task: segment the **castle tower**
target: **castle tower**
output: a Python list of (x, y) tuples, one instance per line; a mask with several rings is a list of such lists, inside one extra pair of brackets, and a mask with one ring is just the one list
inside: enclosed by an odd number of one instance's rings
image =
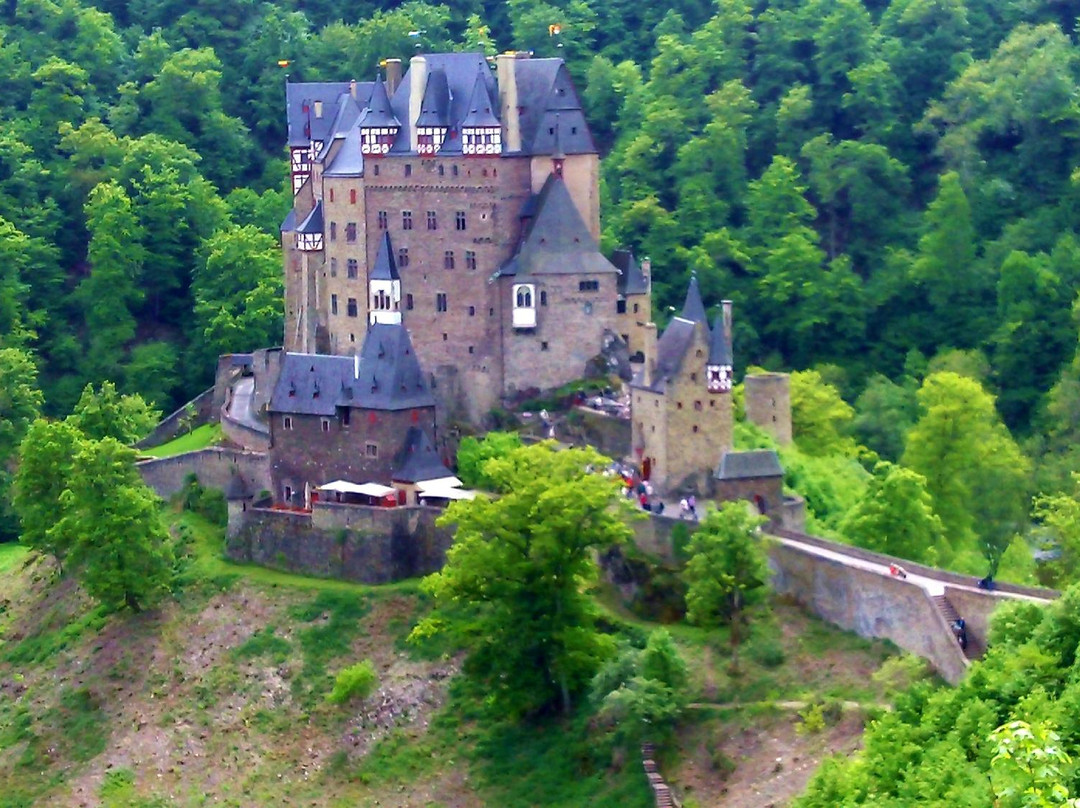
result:
[(370, 324), (398, 324), (402, 323), (401, 304), (401, 283), (393, 256), (393, 251), (389, 232), (384, 232), (374, 265), (369, 276), (369, 310)]
[(746, 416), (748, 420), (762, 428), (773, 436), (782, 447), (792, 443), (792, 426), (789, 382), (790, 376), (784, 373), (761, 373), (746, 376), (744, 380)]
[(657, 342), (654, 356), (647, 355), (645, 365), (631, 383), (632, 450), (645, 475), (661, 493), (708, 493), (713, 473), (723, 455), (732, 448), (733, 414), (730, 385), (732, 357), (729, 303), (714, 327), (710, 328), (696, 278), (692, 277), (682, 310), (671, 322)]

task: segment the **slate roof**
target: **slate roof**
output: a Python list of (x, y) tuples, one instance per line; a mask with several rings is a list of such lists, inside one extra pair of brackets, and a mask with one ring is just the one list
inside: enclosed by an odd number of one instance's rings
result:
[(342, 139), (342, 145), (337, 154), (324, 171), (324, 176), (342, 177), (357, 176), (362, 176), (364, 168), (364, 157), (361, 151), (361, 141), (359, 128), (353, 127)]
[(372, 91), (366, 105), (366, 109), (358, 124), (363, 127), (400, 127), (400, 122), (393, 112), (384, 81), (380, 77), (372, 84)]
[(682, 310), (680, 316), (684, 319), (696, 322), (702, 323), (708, 326), (708, 320), (706, 312), (701, 296), (696, 274), (690, 277), (691, 278)]
[(416, 123), (417, 127), (448, 127), (450, 123), (449, 117), (451, 96), (447, 75), (443, 68), (428, 68), (423, 98), (420, 106), (420, 110)]
[(777, 453), (772, 450), (757, 450), (741, 452), (728, 452), (724, 454), (715, 475), (717, 480), (728, 480), (783, 477), (783, 471)]
[(715, 319), (710, 337), (709, 348), (708, 364), (712, 365), (733, 366), (733, 351), (731, 341), (724, 333), (723, 313), (720, 313)]
[(323, 221), (322, 200), (320, 199), (316, 203), (312, 210), (300, 225), (296, 227), (296, 231), (301, 233), (322, 235), (323, 231)]
[(469, 100), (466, 113), (461, 122), (461, 127), (500, 127), (500, 121), (493, 111), (495, 107), (482, 72), (478, 71)]
[[(297, 147), (309, 145), (311, 140), (325, 141), (331, 133), (340, 95), (350, 93), (350, 82), (305, 82), (301, 83), (287, 83), (286, 88), (286, 96), (288, 131), (288, 146)], [(315, 116), (314, 101), (322, 101), (324, 114), (321, 119)], [(370, 92), (370, 83), (358, 84), (358, 93), (362, 85), (364, 95)], [(308, 111), (303, 111), (306, 104)]]
[(646, 294), (649, 290), (648, 281), (644, 273), (629, 250), (616, 250), (613, 254), (611, 261), (621, 273), (618, 285), (618, 291), (623, 295)]
[(400, 280), (393, 254), (393, 250), (389, 232), (384, 231), (378, 250), (375, 262), (369, 276), (369, 280)]
[(233, 473), (224, 490), (226, 500), (241, 500), (251, 497), (252, 493), (240, 474)]
[(525, 276), (547, 274), (593, 274), (618, 273), (618, 269), (603, 256), (577, 209), (562, 178), (553, 174), (548, 177), (537, 201), (537, 212), (517, 253), (497, 272), (496, 276)]
[[(554, 154), (557, 129), (558, 146), (564, 154), (596, 153), (597, 149), (585, 120), (581, 104), (564, 63), (560, 58), (530, 58), (514, 60), (519, 106), (522, 110), (520, 120), (522, 139), (522, 154)], [(556, 115), (560, 124), (556, 128)]]
[(397, 410), (434, 406), (434, 399), (411, 345), (407, 330), (400, 324), (374, 324), (369, 329), (358, 361), (355, 357), (291, 353), (286, 353), (282, 359), (280, 372), (268, 409), (272, 412), (303, 415), (335, 415), (337, 407), (382, 410)]
[(402, 450), (395, 459), (391, 476), (392, 480), (413, 483), (453, 476), (452, 472), (443, 464), (428, 435), (422, 428), (412, 426), (408, 430)]
[(657, 353), (654, 372), (647, 385), (645, 381), (645, 370), (639, 371), (632, 382), (632, 386), (650, 390), (654, 392), (664, 392), (668, 382), (678, 374), (684, 358), (692, 344), (696, 323), (679, 316), (671, 321), (657, 342)]
[(297, 225), (296, 218), (296, 213), (295, 209), (291, 209), (280, 226), (280, 231), (284, 233), (287, 232), (291, 232), (295, 231)]

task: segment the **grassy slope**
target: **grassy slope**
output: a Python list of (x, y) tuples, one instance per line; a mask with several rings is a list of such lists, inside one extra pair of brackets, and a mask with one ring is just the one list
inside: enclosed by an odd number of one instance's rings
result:
[(168, 457), (191, 451), (206, 448), (220, 443), (224, 438), (220, 423), (209, 423), (198, 427), (190, 432), (164, 444), (154, 447), (139, 450), (141, 455), (153, 457)]
[[(415, 582), (373, 588), (231, 564), (220, 558), (221, 532), (190, 513), (171, 517), (190, 537), (193, 550), (183, 595), (156, 614), (106, 617), (69, 580), (55, 581), (52, 565), (0, 545), (0, 593), (19, 592), (0, 619), (0, 688), (0, 808), (43, 804), (120, 806), (259, 805), (392, 806), (426, 808), (474, 805), (648, 808), (649, 788), (634, 758), (621, 767), (597, 756), (580, 717), (531, 728), (491, 727), (476, 720), (479, 695), (448, 695), (447, 682), (457, 663), (433, 650), (421, 654), (403, 641), (424, 607)], [(876, 700), (868, 677), (889, 651), (833, 630), (781, 605), (778, 618), (759, 619), (738, 675), (728, 671), (726, 636), (677, 625), (672, 632), (693, 669), (695, 710), (675, 749), (666, 749), (668, 775), (709, 807), (730, 772), (712, 750), (729, 727), (758, 722), (763, 701), (830, 696)], [(392, 705), (397, 718), (326, 704), (334, 670), (369, 656), (380, 673), (381, 689), (370, 703)], [(772, 735), (793, 734), (791, 712), (770, 719)], [(652, 625), (618, 615), (608, 606), (612, 619), (624, 620), (630, 631)], [(724, 753), (749, 771), (737, 748)], [(776, 639), (783, 637), (782, 663), (777, 664)]]

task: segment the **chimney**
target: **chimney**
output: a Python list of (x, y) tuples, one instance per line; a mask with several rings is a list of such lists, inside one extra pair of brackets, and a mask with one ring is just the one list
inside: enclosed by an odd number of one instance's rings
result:
[(730, 346), (732, 339), (732, 300), (723, 300), (721, 304), (722, 306), (722, 312), (723, 334), (725, 342)]
[(410, 68), (409, 73), (410, 77), (408, 123), (410, 130), (410, 149), (413, 153), (418, 151), (418, 137), (416, 123), (419, 117), (424, 93), (426, 87), (427, 71), (426, 59), (422, 56), (413, 56), (410, 61)]
[(648, 385), (655, 384), (657, 349), (657, 325), (653, 322), (647, 322), (644, 327), (644, 348), (643, 350), (645, 362), (645, 380)]
[(349, 90), (351, 97), (355, 100), (357, 97), (357, 83), (355, 79), (351, 79), (349, 86)]
[(527, 54), (519, 54), (515, 52), (508, 52), (497, 55), (496, 60), (499, 91), (500, 119), (503, 125), (503, 141), (505, 152), (520, 152), (522, 147), (521, 138), (518, 92), (516, 82), (515, 61), (519, 58), (527, 58)]
[(651, 258), (646, 257), (641, 260), (640, 267), (641, 271), (646, 280), (647, 284), (651, 284)]
[(385, 60), (386, 82), (386, 88), (388, 96), (392, 97), (398, 86), (400, 85), (402, 77), (402, 63), (400, 58), (390, 58)]

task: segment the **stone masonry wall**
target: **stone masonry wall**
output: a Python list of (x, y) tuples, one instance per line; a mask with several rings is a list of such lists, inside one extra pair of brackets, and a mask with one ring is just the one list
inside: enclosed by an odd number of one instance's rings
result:
[(137, 463), (136, 467), (146, 484), (155, 490), (158, 495), (167, 499), (179, 491), (190, 474), (195, 474), (202, 486), (224, 490), (234, 475), (239, 473), (252, 495), (270, 488), (269, 464), (265, 453), (215, 447), (165, 458), (145, 460)]
[(142, 448), (156, 446), (169, 441), (180, 435), (183, 430), (188, 406), (192, 406), (195, 411), (195, 418), (191, 424), (192, 428), (210, 422), (216, 418), (217, 413), (213, 408), (215, 388), (209, 388), (195, 398), (160, 421), (150, 434), (135, 444), (136, 448)]
[(425, 507), (377, 508), (320, 503), (311, 514), (250, 508), (244, 513), (238, 530), (227, 539), (226, 554), (232, 560), (324, 577), (332, 577), (372, 584), (385, 583), (428, 574), (441, 568), (452, 539), (452, 530), (434, 526), (440, 510)]

